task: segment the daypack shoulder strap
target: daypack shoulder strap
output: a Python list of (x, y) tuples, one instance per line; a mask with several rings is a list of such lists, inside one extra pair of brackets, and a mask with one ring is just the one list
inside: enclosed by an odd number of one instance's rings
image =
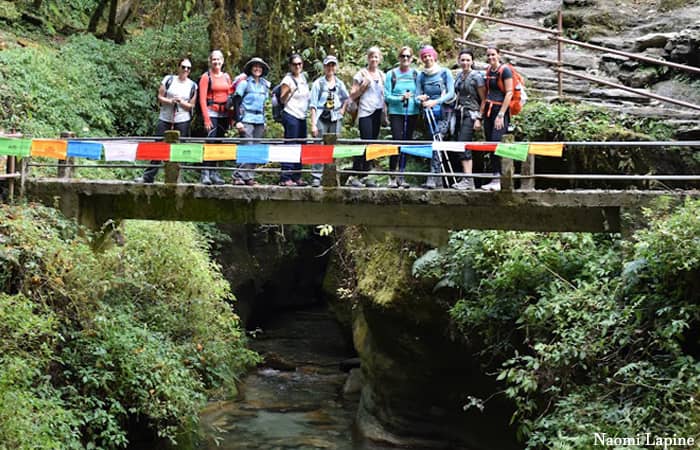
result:
[(170, 75), (166, 81), (164, 87), (165, 85), (165, 90), (167, 94), (167, 91), (170, 87), (172, 84), (174, 77), (174, 75)]

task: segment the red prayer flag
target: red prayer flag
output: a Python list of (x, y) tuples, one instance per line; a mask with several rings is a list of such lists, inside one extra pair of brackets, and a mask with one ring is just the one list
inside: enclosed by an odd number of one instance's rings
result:
[(309, 144), (301, 146), (301, 164), (324, 164), (333, 162), (333, 156), (334, 146), (330, 145)]
[(140, 142), (137, 147), (136, 154), (136, 160), (152, 160), (169, 161), (171, 149), (169, 143), (161, 142)]
[(495, 143), (470, 142), (466, 144), (466, 149), (473, 151), (482, 151), (493, 152), (496, 150), (497, 144)]

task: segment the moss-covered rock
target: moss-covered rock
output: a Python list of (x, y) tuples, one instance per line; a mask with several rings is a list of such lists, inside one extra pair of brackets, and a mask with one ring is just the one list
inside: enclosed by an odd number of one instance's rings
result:
[[(512, 411), (508, 406), (493, 400), (484, 412), (462, 410), (469, 396), (485, 398), (499, 390), (494, 382), (481, 373), (479, 361), (474, 357), (475, 350), (451, 332), (447, 301), (433, 292), (432, 283), (412, 277), (412, 266), (417, 256), (427, 250), (426, 246), (407, 242), (391, 237), (372, 239), (368, 233), (356, 228), (347, 228), (342, 239), (341, 257), (349, 256), (351, 261), (344, 272), (337, 271), (331, 276), (346, 293), (344, 300), (352, 311), (352, 328), (355, 347), (359, 354), (365, 380), (358, 412), (358, 427), (369, 438), (397, 445), (407, 445), (419, 448), (515, 448), (513, 433), (509, 432), (508, 420)], [(326, 276), (326, 291), (332, 288), (331, 279)]]

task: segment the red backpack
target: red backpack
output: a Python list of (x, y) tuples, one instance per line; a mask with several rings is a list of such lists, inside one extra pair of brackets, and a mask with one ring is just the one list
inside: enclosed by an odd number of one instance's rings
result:
[[(509, 105), (510, 115), (513, 116), (519, 114), (527, 101), (527, 94), (525, 90), (525, 81), (521, 74), (519, 74), (511, 64), (501, 64), (497, 70), (498, 74), (497, 84), (500, 91), (505, 93), (505, 87), (503, 79), (503, 70), (507, 67), (511, 69), (513, 82), (513, 94)], [(486, 84), (487, 88), (487, 94), (488, 96), (489, 79), (487, 69), (487, 80)], [(495, 104), (499, 102), (491, 102)]]

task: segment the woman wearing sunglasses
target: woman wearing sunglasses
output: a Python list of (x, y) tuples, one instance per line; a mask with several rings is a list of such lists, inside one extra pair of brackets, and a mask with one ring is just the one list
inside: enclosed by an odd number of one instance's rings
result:
[[(197, 98), (197, 84), (189, 78), (191, 72), (192, 64), (188, 58), (184, 58), (179, 61), (177, 75), (170, 74), (164, 77), (160, 85), (157, 98), (160, 105), (160, 111), (159, 118), (155, 133), (156, 136), (163, 136), (166, 130), (178, 130), (181, 137), (190, 137), (191, 112)], [(142, 179), (136, 180), (148, 183), (153, 183), (158, 171), (159, 161), (151, 161), (153, 166), (145, 170)]]
[[(413, 61), (413, 50), (407, 46), (399, 48), (399, 67), (389, 70), (386, 74), (385, 81), (385, 97), (388, 108), (388, 113), (392, 136), (394, 140), (402, 141), (411, 140), (416, 126), (419, 111), (415, 96), (418, 71), (411, 66)], [(398, 165), (400, 172), (404, 172), (406, 164), (406, 154), (390, 156), (389, 165), (390, 171), (396, 171)], [(409, 184), (407, 184), (402, 176), (396, 178), (390, 177), (388, 188), (408, 188)]]

